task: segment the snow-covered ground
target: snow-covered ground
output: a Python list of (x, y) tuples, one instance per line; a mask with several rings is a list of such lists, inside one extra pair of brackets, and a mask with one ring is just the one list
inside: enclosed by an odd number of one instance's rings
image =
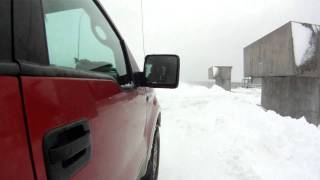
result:
[(216, 86), (210, 89), (204, 87), (181, 84), (177, 90), (158, 90), (157, 92), (162, 108), (161, 149), (159, 180), (283, 180), (320, 180), (320, 130), (315, 126), (307, 123), (304, 118), (298, 120), (287, 117), (283, 117), (271, 111), (265, 111), (259, 106), (261, 93), (259, 89), (235, 89), (231, 92), (227, 92)]

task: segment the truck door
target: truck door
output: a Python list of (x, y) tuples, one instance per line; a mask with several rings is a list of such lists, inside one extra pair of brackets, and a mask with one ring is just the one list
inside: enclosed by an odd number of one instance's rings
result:
[(0, 72), (2, 71), (0, 78), (0, 124), (1, 122), (0, 131), (0, 141), (1, 145), (0, 152), (1, 156), (0, 167), (0, 179), (20, 180), (21, 179), (32, 180), (34, 179), (31, 159), (28, 147), (27, 136), (24, 120), (23, 114), (23, 110), (21, 100), (18, 78), (7, 75), (4, 75), (3, 71), (5, 66), (6, 70), (4, 71), (8, 71), (8, 67), (6, 64), (2, 64), (0, 59)]
[[(146, 155), (146, 146), (144, 134), (146, 119), (146, 101), (145, 88), (136, 88), (131, 79), (131, 70), (124, 47), (124, 43), (112, 24), (106, 20), (107, 16), (96, 2), (91, 0), (27, 0), (15, 1), (16, 22), (15, 27), (16, 39), (15, 50), (16, 58), (19, 62), (21, 67), (21, 78), (24, 101), (36, 174), (38, 180), (62, 180), (66, 179), (85, 180), (91, 179), (96, 180), (103, 179), (118, 180), (136, 179)], [(43, 49), (46, 53), (40, 53)], [(28, 38), (23, 38), (25, 34)]]

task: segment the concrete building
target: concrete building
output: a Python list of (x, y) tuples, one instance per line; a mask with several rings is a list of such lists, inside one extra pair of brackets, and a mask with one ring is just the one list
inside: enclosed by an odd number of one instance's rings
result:
[(213, 66), (208, 69), (208, 78), (211, 79), (215, 79), (215, 84), (223, 88), (228, 91), (232, 90), (231, 89), (232, 84), (231, 83), (231, 74), (232, 66)]
[(246, 77), (262, 78), (262, 94), (261, 103), (264, 108), (274, 110), (282, 115), (298, 118), (305, 116), (308, 121), (318, 125), (320, 122), (320, 26), (310, 24), (294, 22), (289, 22), (283, 26), (244, 48), (244, 72)]

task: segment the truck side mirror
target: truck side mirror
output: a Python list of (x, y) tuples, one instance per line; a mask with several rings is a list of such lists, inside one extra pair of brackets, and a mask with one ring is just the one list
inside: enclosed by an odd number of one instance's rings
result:
[(180, 61), (179, 56), (175, 55), (148, 55), (147, 57), (146, 55), (144, 67), (145, 86), (149, 87), (158, 88), (177, 88), (179, 83), (179, 82)]

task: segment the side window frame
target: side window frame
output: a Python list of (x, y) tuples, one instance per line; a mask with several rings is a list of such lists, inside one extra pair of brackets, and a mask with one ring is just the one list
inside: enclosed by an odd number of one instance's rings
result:
[(13, 41), (13, 22), (12, 17), (13, 19), (12, 12), (12, 4), (11, 0), (2, 0), (0, 4), (0, 22), (2, 23), (0, 29), (0, 76), (4, 75), (15, 76), (19, 75), (19, 69), (18, 64), (14, 62)]
[[(87, 78), (108, 79), (112, 79), (121, 84), (109, 75), (104, 75), (100, 73), (90, 72), (86, 72), (74, 69), (50, 66), (47, 39), (45, 25), (45, 17), (42, 0), (13, 0), (14, 18), (13, 24), (14, 30), (14, 50), (15, 60), (19, 63), (22, 75), (57, 77)], [(125, 63), (127, 72), (127, 75), (122, 79), (129, 83), (133, 83), (133, 74), (131, 65), (125, 42), (114, 24), (98, 0), (89, 0), (93, 2), (102, 14), (119, 40)], [(128, 85), (124, 88), (127, 89)]]
[(131, 81), (133, 81), (133, 73), (131, 64), (129, 59), (129, 55), (126, 46), (125, 42), (120, 33), (113, 22), (109, 16), (106, 11), (98, 0), (90, 0), (93, 1), (104, 17), (111, 27), (113, 31), (116, 35), (120, 43), (122, 52), (124, 56), (127, 72), (128, 75)]
[(46, 50), (46, 44), (44, 30), (44, 24), (42, 13), (42, 7), (41, 0), (12, 0), (12, 18), (13, 26), (12, 30), (13, 36), (12, 43), (13, 41), (14, 60), (19, 63), (22, 75), (26, 72), (22, 64), (36, 64), (40, 66), (44, 66), (49, 64), (47, 55)]
[(13, 57), (12, 56), (12, 43), (13, 45), (12, 38), (12, 11), (11, 4), (10, 0), (3, 0), (0, 5), (0, 20), (1, 24), (0, 31), (0, 40), (1, 38), (0, 45), (0, 62), (12, 62)]

